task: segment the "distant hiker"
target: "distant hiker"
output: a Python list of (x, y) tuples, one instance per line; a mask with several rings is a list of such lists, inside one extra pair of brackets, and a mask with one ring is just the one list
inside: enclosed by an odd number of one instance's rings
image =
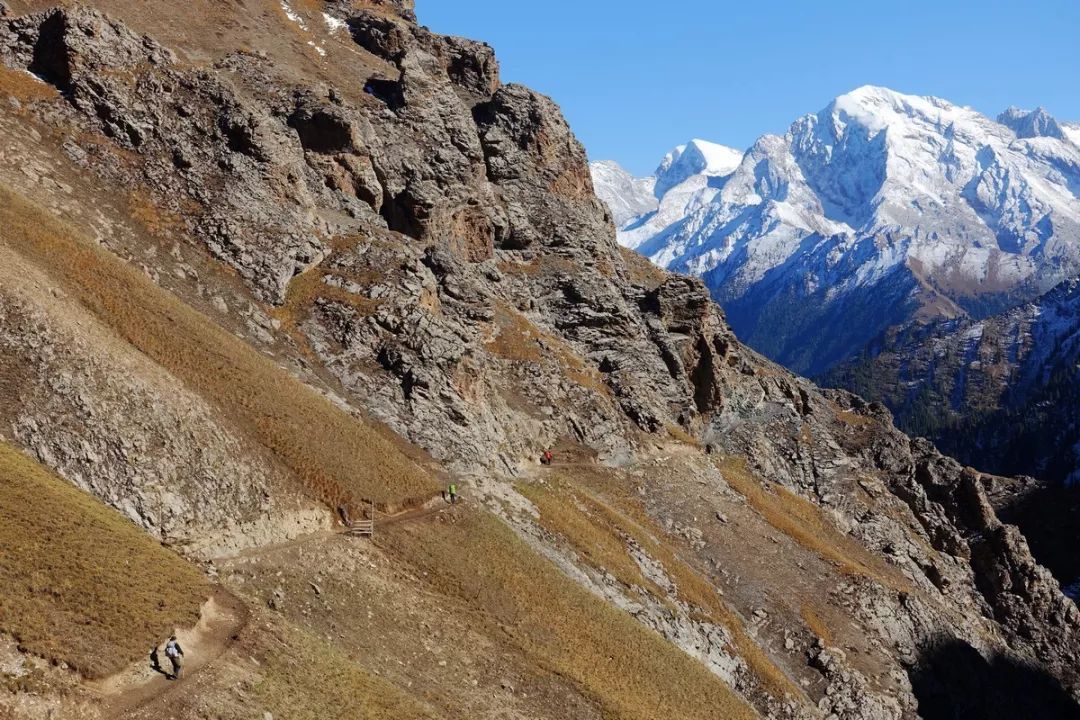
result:
[(458, 496), (457, 484), (451, 483), (448, 488), (448, 496), (451, 504), (456, 504), (457, 494)]
[(173, 680), (178, 679), (182, 666), (182, 660), (184, 653), (175, 636), (171, 636), (165, 647), (165, 651), (166, 657), (170, 660), (173, 671), (171, 677)]
[(547, 466), (551, 465), (553, 461), (553, 453), (549, 450), (545, 450), (542, 454), (540, 460), (541, 464)]

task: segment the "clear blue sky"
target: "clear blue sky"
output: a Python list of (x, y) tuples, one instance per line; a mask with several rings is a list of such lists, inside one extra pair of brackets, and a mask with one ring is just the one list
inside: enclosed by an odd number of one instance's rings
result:
[(416, 0), (420, 22), (439, 32), (485, 40), (496, 48), (505, 81), (524, 83), (556, 99), (593, 159), (615, 159), (638, 174), (648, 174), (668, 149), (695, 136), (745, 149), (763, 132), (783, 132), (797, 116), (822, 109), (833, 97), (865, 84), (883, 85), (905, 93), (936, 95), (994, 116), (1010, 104), (1026, 107), (1042, 105), (1061, 120), (1080, 121), (1080, 0), (1030, 0), (1026, 2), (927, 0), (860, 2), (849, 0), (728, 2), (717, 0)]

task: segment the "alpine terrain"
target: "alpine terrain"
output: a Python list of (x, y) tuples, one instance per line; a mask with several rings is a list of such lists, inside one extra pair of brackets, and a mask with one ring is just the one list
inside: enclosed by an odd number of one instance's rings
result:
[[(619, 223), (619, 241), (668, 269), (700, 276), (723, 307), (739, 337), (764, 354), (799, 372), (820, 375), (838, 363), (860, 355), (888, 329), (928, 320), (971, 318), (976, 321), (1029, 302), (1080, 272), (1080, 125), (1061, 124), (1041, 109), (1029, 112), (1010, 107), (995, 120), (937, 98), (912, 96), (869, 85), (837, 98), (820, 112), (797, 119), (783, 136), (763, 135), (737, 162), (718, 162), (713, 147), (696, 141), (665, 158), (653, 179), (640, 180), (613, 173), (608, 164), (593, 165), (598, 194), (612, 207), (617, 221), (639, 207), (645, 212)], [(655, 209), (643, 197), (650, 184), (654, 189)]]
[[(614, 207), (635, 247), (709, 282), (660, 269), (618, 244), (611, 213), (597, 197), (585, 152), (552, 100), (502, 79), (492, 47), (420, 26), (411, 0), (92, 1), (0, 0), (0, 718), (288, 720), (362, 718), (879, 720), (966, 717), (1080, 718), (1080, 612), (1010, 519), (1035, 489), (1030, 482), (966, 465), (895, 429), (885, 407), (842, 390), (822, 390), (741, 343), (711, 294), (729, 304), (731, 319), (768, 353), (815, 373), (857, 353), (889, 324), (917, 317), (983, 317), (1019, 298), (1034, 299), (1075, 267), (1075, 148), (1051, 120), (1013, 112), (1004, 126), (943, 102), (863, 89), (743, 155), (697, 140), (669, 155), (656, 178), (638, 182), (610, 164), (601, 173), (626, 199)], [(846, 316), (848, 333), (805, 348), (811, 325)], [(890, 148), (942, 140), (913, 165)], [(1034, 311), (1014, 322), (1043, 333)]]

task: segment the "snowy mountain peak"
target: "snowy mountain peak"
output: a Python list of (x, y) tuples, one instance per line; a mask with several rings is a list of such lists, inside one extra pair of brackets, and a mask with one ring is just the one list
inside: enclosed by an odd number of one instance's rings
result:
[(909, 95), (878, 86), (866, 85), (836, 98), (823, 112), (831, 114), (843, 124), (852, 122), (865, 127), (872, 132), (877, 132), (889, 126), (914, 118), (946, 123), (975, 112), (936, 97)]
[(655, 179), (651, 177), (647, 178), (636, 178), (615, 161), (597, 161), (589, 164), (597, 196), (606, 203), (611, 212), (613, 220), (618, 228), (635, 218), (656, 209), (658, 204), (654, 191)]
[(726, 146), (699, 139), (693, 139), (689, 143), (680, 146), (667, 155), (658, 170), (657, 175), (661, 174), (675, 163), (686, 162), (694, 165), (698, 173), (715, 176), (727, 175), (739, 165), (743, 156), (743, 152)]
[(1064, 140), (1065, 134), (1062, 128), (1054, 117), (1041, 107), (1031, 111), (1023, 110), (1014, 106), (1010, 107), (998, 116), (997, 121), (1015, 131), (1019, 138), (1050, 137)]
[(718, 177), (728, 175), (736, 169), (742, 160), (743, 152), (726, 146), (698, 139), (694, 139), (685, 145), (681, 145), (665, 156), (655, 173), (656, 180), (655, 193), (658, 198), (662, 197), (667, 191), (695, 175), (702, 175), (710, 177)]
[(932, 96), (924, 96), (902, 93), (885, 87), (872, 85), (864, 85), (837, 97), (833, 103), (842, 106), (859, 105), (867, 107), (890, 107), (898, 109), (907, 108), (934, 107), (942, 109), (949, 109), (957, 107), (946, 100)]
[(836, 97), (830, 105), (841, 111), (850, 110), (863, 110), (883, 107), (900, 108), (911, 105), (913, 100), (922, 99), (915, 96), (911, 96), (883, 87), (871, 85), (864, 85), (849, 92)]

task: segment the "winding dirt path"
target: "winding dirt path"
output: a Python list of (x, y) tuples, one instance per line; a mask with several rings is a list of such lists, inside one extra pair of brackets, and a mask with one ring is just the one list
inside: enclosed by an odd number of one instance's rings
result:
[[(452, 504), (438, 496), (418, 508), (391, 515), (377, 514), (375, 525), (376, 533), (381, 526), (391, 525), (421, 519), (450, 509)], [(458, 504), (462, 504), (464, 500), (459, 497)]]
[[(217, 588), (214, 593), (202, 606), (200, 620), (193, 628), (176, 632), (177, 638), (185, 653), (185, 661), (179, 680), (169, 680), (165, 675), (150, 669), (149, 652), (146, 660), (118, 674), (92, 684), (92, 688), (103, 695), (102, 717), (117, 720), (142, 709), (154, 702), (161, 701), (182, 691), (188, 683), (200, 673), (211, 667), (232, 645), (247, 624), (249, 613), (243, 602), (222, 588)], [(161, 646), (158, 650), (163, 669), (170, 666)]]

